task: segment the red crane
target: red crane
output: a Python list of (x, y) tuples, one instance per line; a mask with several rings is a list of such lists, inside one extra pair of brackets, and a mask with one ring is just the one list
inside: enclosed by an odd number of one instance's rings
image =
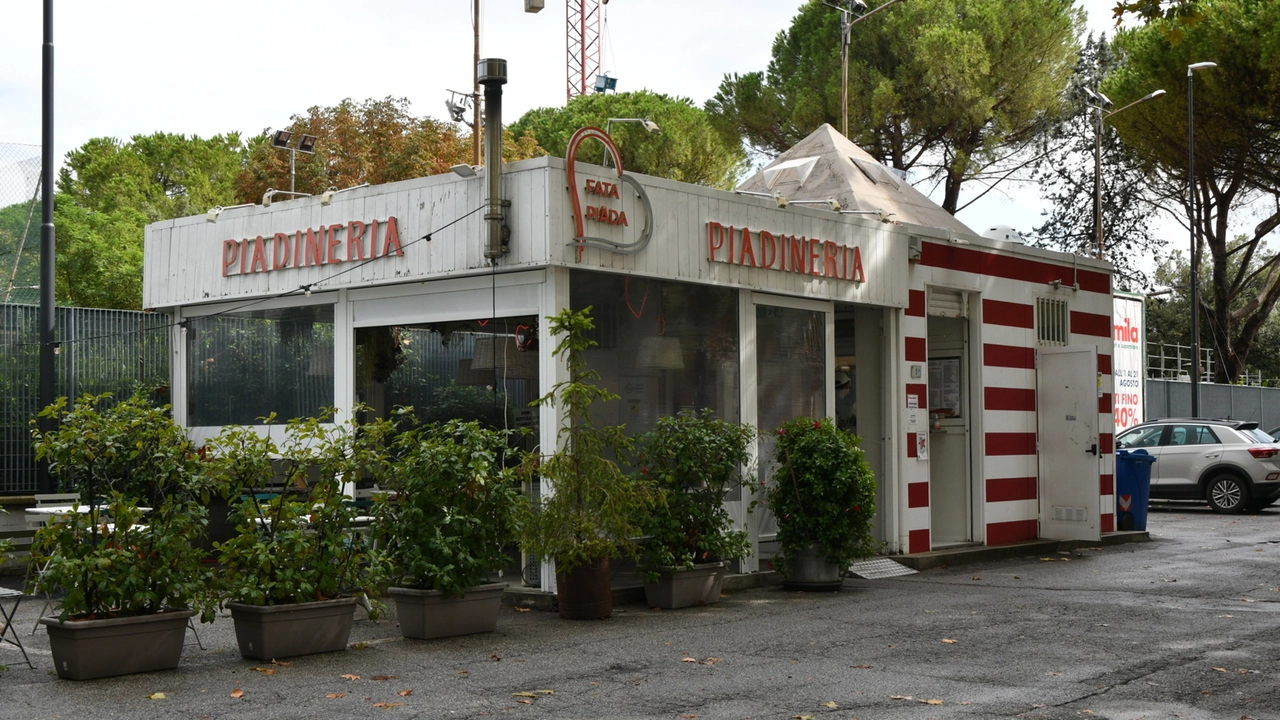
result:
[(566, 99), (569, 100), (578, 95), (593, 91), (595, 79), (600, 71), (601, 45), (601, 6), (607, 4), (609, 0), (566, 0), (566, 38), (567, 52)]

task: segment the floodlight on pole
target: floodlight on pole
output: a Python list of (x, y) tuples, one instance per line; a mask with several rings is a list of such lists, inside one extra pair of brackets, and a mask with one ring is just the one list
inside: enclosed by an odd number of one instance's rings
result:
[(1139, 99), (1111, 112), (1104, 112), (1114, 104), (1104, 93), (1082, 86), (1081, 91), (1095, 104), (1089, 106), (1096, 111), (1097, 123), (1095, 134), (1095, 169), (1094, 210), (1096, 238), (1095, 257), (1103, 258), (1104, 238), (1101, 195), (1102, 180), (1101, 175), (1101, 139), (1104, 132), (1104, 121), (1137, 105), (1162, 97), (1166, 92), (1162, 89), (1154, 91)]
[(295, 159), (297, 151), (307, 154), (313, 154), (317, 139), (315, 135), (302, 134), (295, 147), (290, 144), (293, 134), (290, 130), (278, 130), (272, 135), (271, 143), (273, 147), (289, 152), (290, 172), (290, 183), (289, 192), (293, 193), (295, 189)]
[(1190, 329), (1192, 357), (1191, 388), (1191, 413), (1193, 417), (1200, 417), (1200, 353), (1198, 319), (1199, 301), (1198, 272), (1199, 257), (1198, 252), (1198, 224), (1194, 176), (1194, 123), (1193, 74), (1195, 70), (1215, 68), (1217, 64), (1213, 62), (1200, 62), (1187, 65), (1188, 156), (1188, 170), (1187, 177), (1190, 218), (1190, 259), (1191, 325)]
[(904, 0), (891, 0), (868, 11), (868, 7), (863, 0), (846, 0), (845, 6), (835, 5), (824, 1), (824, 5), (835, 8), (841, 12), (841, 57), (842, 79), (841, 88), (842, 92), (841, 105), (842, 110), (841, 127), (842, 134), (848, 138), (848, 61), (851, 32), (853, 26)]
[[(660, 130), (659, 126), (647, 118), (610, 118), (606, 120), (605, 134), (611, 136), (610, 131), (612, 123), (634, 123), (639, 124), (645, 129), (648, 134), (659, 134)], [(608, 166), (608, 159), (609, 157), (607, 147), (603, 155), (602, 164)]]

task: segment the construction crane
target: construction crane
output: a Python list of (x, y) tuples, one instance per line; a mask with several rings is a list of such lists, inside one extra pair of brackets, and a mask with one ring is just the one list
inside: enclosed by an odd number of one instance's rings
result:
[[(566, 0), (566, 99), (570, 100), (575, 96), (602, 89), (596, 87), (596, 80), (600, 73), (601, 47), (602, 5), (607, 5), (610, 0)], [(525, 12), (537, 12), (544, 8), (545, 0), (525, 0)]]

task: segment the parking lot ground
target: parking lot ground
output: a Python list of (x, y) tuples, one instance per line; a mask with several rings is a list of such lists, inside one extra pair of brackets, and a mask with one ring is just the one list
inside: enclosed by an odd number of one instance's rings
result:
[(1280, 719), (1280, 510), (1241, 516), (1215, 515), (1200, 507), (1158, 504), (1149, 515), (1150, 542), (930, 569), (916, 575), (874, 581), (847, 580), (839, 593), (799, 593), (772, 587), (734, 592), (714, 606), (661, 612), (636, 604), (619, 606), (611, 620), (566, 622), (551, 613), (503, 608), (497, 633), (426, 642), (401, 639), (393, 614), (376, 623), (358, 619), (349, 650), (273, 664), (241, 660), (228, 616), (199, 628), (205, 651), (190, 640), (178, 670), (79, 683), (54, 677), (43, 632), (26, 635), (40, 603), (27, 601), (18, 618), (38, 669), (28, 671), (16, 649), (0, 647), (0, 718), (335, 718), (362, 717), (465, 718), (858, 718), (862, 720), (948, 718), (1227, 718)]

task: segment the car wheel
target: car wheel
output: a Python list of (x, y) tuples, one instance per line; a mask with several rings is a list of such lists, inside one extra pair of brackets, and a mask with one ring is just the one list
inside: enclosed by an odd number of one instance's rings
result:
[(1211, 480), (1206, 491), (1206, 499), (1214, 512), (1229, 514), (1241, 513), (1249, 504), (1249, 490), (1242, 480), (1232, 475), (1220, 475)]

